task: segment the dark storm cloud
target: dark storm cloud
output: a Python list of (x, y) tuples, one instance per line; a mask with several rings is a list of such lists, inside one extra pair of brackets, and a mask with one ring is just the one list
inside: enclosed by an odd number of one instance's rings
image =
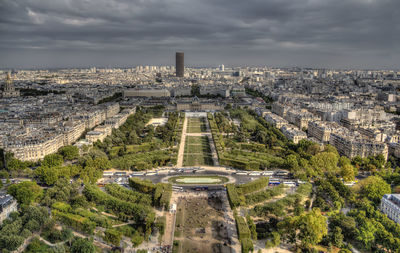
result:
[(0, 67), (51, 67), (87, 65), (106, 66), (110, 65), (165, 64), (173, 64), (173, 52), (178, 49), (186, 51), (188, 63), (194, 65), (214, 65), (222, 63), (229, 65), (284, 65), (288, 66), (299, 65), (310, 66), (398, 68), (400, 56), (400, 0), (255, 0), (246, 1), (230, 0), (74, 0), (0, 0)]

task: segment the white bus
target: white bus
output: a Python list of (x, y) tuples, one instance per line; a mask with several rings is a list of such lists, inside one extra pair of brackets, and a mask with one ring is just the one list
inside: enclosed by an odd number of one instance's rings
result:
[(104, 171), (103, 173), (103, 177), (112, 176), (114, 175), (114, 172), (110, 171)]
[(272, 176), (274, 173), (274, 171), (265, 171), (261, 173), (263, 174), (261, 175), (268, 176)]
[(296, 183), (291, 181), (284, 181), (283, 183), (285, 186), (294, 187), (296, 186)]
[(130, 174), (131, 177), (136, 176), (142, 176), (145, 174), (142, 172), (135, 172)]
[(248, 173), (246, 172), (237, 172), (236, 175), (248, 175)]

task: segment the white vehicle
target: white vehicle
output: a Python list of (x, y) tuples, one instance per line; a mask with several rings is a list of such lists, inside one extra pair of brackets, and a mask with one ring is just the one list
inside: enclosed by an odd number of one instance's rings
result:
[(248, 173), (246, 172), (237, 172), (236, 175), (248, 175)]
[(353, 181), (349, 181), (351, 182), (344, 182), (344, 185), (349, 186), (350, 186), (350, 187), (355, 185), (357, 183)]
[(150, 172), (145, 174), (147, 175), (145, 176), (151, 176), (156, 175), (158, 174), (154, 172)]
[(251, 176), (257, 176), (261, 175), (261, 172), (252, 172), (248, 174)]
[(305, 184), (306, 182), (307, 181), (297, 180), (297, 184)]
[(172, 189), (175, 190), (179, 191), (183, 191), (183, 187), (176, 186), (172, 186)]
[(159, 174), (168, 174), (169, 170), (160, 170), (156, 172)]
[(282, 171), (277, 171), (276, 170), (275, 175), (280, 176), (285, 176), (289, 175), (289, 172), (288, 171), (284, 171), (280, 170)]
[(284, 181), (283, 183), (285, 186), (294, 187), (296, 186), (296, 183), (291, 181)]
[(108, 171), (104, 171), (103, 173), (103, 177), (109, 176), (113, 176), (114, 174), (114, 172)]
[(263, 174), (261, 175), (267, 176), (271, 176), (275, 173), (272, 171), (265, 171), (261, 173)]
[(142, 176), (145, 174), (141, 172), (135, 172), (130, 174), (132, 176)]

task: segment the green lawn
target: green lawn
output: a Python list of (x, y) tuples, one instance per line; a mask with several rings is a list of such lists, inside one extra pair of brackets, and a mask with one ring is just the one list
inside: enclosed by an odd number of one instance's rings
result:
[(220, 176), (175, 176), (177, 177), (172, 177), (167, 180), (171, 183), (180, 184), (220, 184), (228, 182), (229, 180), (228, 178)]
[(188, 118), (188, 122), (187, 131), (189, 133), (202, 133), (206, 132), (207, 127), (206, 126), (206, 120), (203, 116), (202, 118)]
[(184, 166), (207, 165), (213, 165), (213, 160), (212, 160), (208, 137), (204, 136), (188, 136), (185, 143), (185, 148), (184, 153), (183, 164)]
[(183, 165), (186, 166), (206, 165), (213, 165), (213, 161), (210, 155), (206, 156), (202, 154), (201, 155), (185, 154), (185, 155), (183, 159)]

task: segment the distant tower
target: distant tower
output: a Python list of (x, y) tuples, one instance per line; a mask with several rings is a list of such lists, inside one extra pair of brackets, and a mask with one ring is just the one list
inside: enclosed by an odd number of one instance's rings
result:
[(176, 52), (176, 77), (184, 77), (184, 53), (182, 52)]
[(3, 98), (18, 97), (20, 96), (20, 94), (19, 90), (15, 90), (14, 86), (11, 79), (10, 73), (7, 73), (6, 79), (2, 95)]

